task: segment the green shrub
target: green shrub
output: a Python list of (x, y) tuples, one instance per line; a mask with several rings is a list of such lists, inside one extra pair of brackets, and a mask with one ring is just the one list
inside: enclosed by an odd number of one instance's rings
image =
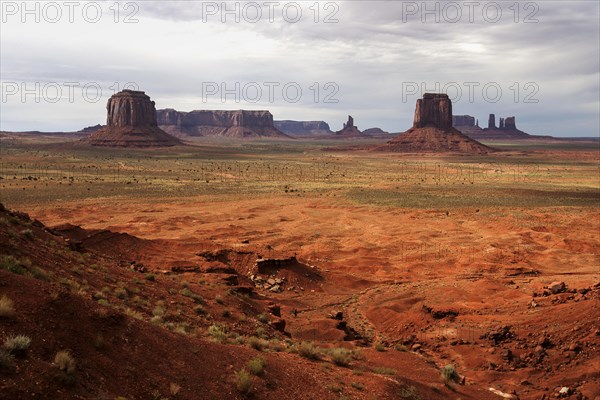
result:
[(268, 341), (264, 340), (266, 339), (259, 338), (255, 336), (251, 336), (246, 341), (248, 345), (256, 350), (261, 351), (263, 351), (268, 345)]
[(264, 372), (264, 368), (266, 364), (266, 362), (263, 358), (257, 357), (252, 359), (248, 362), (247, 367), (250, 373), (254, 375), (259, 376), (263, 374)]
[(152, 282), (156, 281), (156, 278), (154, 274), (149, 273), (145, 275), (145, 279)]
[(358, 382), (352, 382), (351, 385), (354, 388), (360, 391), (364, 390), (364, 385), (362, 383)]
[(27, 273), (27, 269), (24, 268), (21, 262), (11, 255), (2, 255), (0, 258), (0, 268), (16, 274), (23, 275)]
[(267, 323), (269, 320), (268, 316), (263, 313), (262, 313), (258, 315), (257, 318), (261, 323)]
[(350, 362), (351, 358), (351, 352), (344, 348), (335, 348), (331, 350), (330, 349), (329, 354), (332, 360), (336, 365), (343, 366), (348, 366)]
[(188, 297), (194, 300), (194, 302), (198, 303), (199, 304), (205, 304), (205, 302), (203, 298), (199, 295), (193, 292), (188, 288), (187, 287), (185, 288), (180, 290), (179, 293), (184, 296)]
[(9, 337), (4, 343), (4, 347), (10, 354), (19, 355), (24, 355), (29, 347), (31, 343), (31, 338), (23, 335), (16, 335), (18, 336)]
[(247, 370), (243, 369), (236, 372), (235, 375), (235, 384), (238, 391), (243, 394), (250, 394), (252, 387), (252, 379), (250, 374)]
[(440, 370), (440, 375), (442, 380), (444, 384), (448, 385), (452, 382), (459, 382), (460, 378), (453, 365), (449, 364), (445, 366)]
[(215, 300), (216, 303), (219, 304), (223, 304), (224, 302), (222, 296), (218, 295), (216, 295)]
[(33, 231), (30, 229), (25, 229), (21, 231), (21, 235), (28, 239), (33, 239), (34, 237)]
[(319, 349), (320, 348), (315, 347), (312, 342), (303, 342), (299, 345), (298, 350), (298, 354), (305, 358), (312, 360), (319, 360), (321, 357), (321, 353)]
[(211, 325), (208, 329), (208, 333), (213, 339), (214, 340), (219, 343), (225, 343), (227, 340), (227, 333), (228, 329), (222, 325), (214, 324), (215, 325)]
[(201, 305), (198, 305), (194, 307), (194, 312), (198, 315), (206, 315), (207, 313), (206, 309)]
[(377, 343), (375, 347), (375, 349), (379, 352), (385, 352), (386, 348), (385, 347), (382, 343)]
[(8, 318), (14, 315), (14, 310), (13, 301), (5, 295), (3, 295), (0, 299), (0, 317)]
[(122, 300), (126, 299), (128, 296), (128, 292), (126, 288), (122, 287), (117, 287), (114, 292), (116, 297)]
[(405, 346), (401, 344), (397, 344), (396, 346), (395, 344), (395, 349), (398, 351), (403, 352), (407, 352), (408, 350), (409, 349)]
[(396, 374), (396, 370), (388, 368), (382, 367), (376, 367), (371, 370), (375, 373), (383, 375), (394, 375)]

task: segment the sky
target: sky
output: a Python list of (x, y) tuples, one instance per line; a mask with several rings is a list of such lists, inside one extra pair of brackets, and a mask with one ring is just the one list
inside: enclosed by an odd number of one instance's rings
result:
[(425, 92), (445, 92), (452, 98), (454, 115), (470, 114), (485, 128), (489, 112), (499, 117), (516, 116), (517, 127), (533, 135), (578, 136), (600, 136), (600, 3), (596, 1), (290, 1), (180, 1), (71, 1), (29, 2), (1, 0), (0, 31), (0, 131), (70, 131), (105, 122), (107, 98), (123, 88), (144, 90), (156, 103), (156, 107), (190, 111), (196, 109), (268, 109), (276, 120), (324, 120), (337, 131), (351, 114), (359, 129), (378, 127), (390, 132), (401, 132), (411, 127), (416, 100)]

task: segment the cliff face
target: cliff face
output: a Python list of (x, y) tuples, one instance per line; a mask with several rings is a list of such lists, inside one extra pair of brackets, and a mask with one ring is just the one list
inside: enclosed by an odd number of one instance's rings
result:
[(454, 127), (459, 126), (475, 126), (475, 118), (469, 115), (453, 115), (452, 118), (452, 124)]
[(397, 136), (385, 144), (374, 149), (378, 151), (403, 152), (413, 152), (417, 153), (428, 152), (440, 153), (449, 152), (454, 152), (478, 154), (485, 154), (494, 150), (464, 135), (452, 126), (452, 103), (446, 94), (434, 94), (426, 93), (422, 99), (417, 100), (413, 125), (411, 129)]
[(125, 90), (110, 97), (107, 104), (107, 126), (96, 131), (86, 138), (82, 140), (95, 146), (126, 147), (158, 147), (182, 144), (180, 141), (160, 129), (157, 124), (155, 104), (144, 92), (140, 91)]
[(293, 136), (320, 136), (329, 135), (333, 133), (327, 123), (323, 121), (300, 121), (284, 120), (282, 121), (274, 121), (274, 126), (284, 133)]
[(218, 110), (196, 110), (189, 112), (182, 112), (171, 109), (157, 110), (157, 120), (160, 127), (172, 133), (184, 136), (218, 136), (241, 137), (269, 137), (290, 138), (275, 127), (272, 114), (268, 111), (254, 111), (238, 110), (234, 111)]
[(452, 104), (447, 94), (439, 94), (425, 93), (422, 99), (418, 99), (416, 106), (413, 125), (413, 128), (434, 127), (441, 129), (452, 129)]

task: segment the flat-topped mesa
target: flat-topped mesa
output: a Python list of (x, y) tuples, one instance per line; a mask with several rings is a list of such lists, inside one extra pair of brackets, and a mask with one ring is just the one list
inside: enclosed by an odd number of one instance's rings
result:
[(279, 121), (274, 121), (274, 126), (284, 133), (293, 136), (322, 136), (329, 135), (333, 133), (330, 129), (330, 127), (325, 121), (304, 121), (283, 120)]
[[(486, 154), (495, 150), (484, 145), (466, 136), (452, 126), (453, 119), (451, 99), (445, 94), (436, 94), (426, 93), (422, 99), (417, 100), (413, 125), (409, 130), (396, 136), (382, 146), (377, 146), (372, 150), (379, 151), (421, 153), (426, 152), (441, 153), (454, 152), (478, 154)], [(473, 117), (462, 116), (459, 121), (473, 125)]]
[(455, 115), (452, 117), (453, 121), (453, 126), (470, 126), (468, 127), (476, 126), (476, 122), (474, 117), (469, 115)]
[(163, 131), (158, 127), (156, 114), (155, 103), (142, 91), (124, 90), (111, 96), (107, 103), (107, 126), (101, 128), (82, 140), (94, 146), (125, 147), (158, 147), (179, 145), (183, 142)]
[(149, 96), (142, 91), (124, 90), (110, 97), (107, 104), (107, 126), (112, 127), (138, 127), (149, 126), (154, 127), (158, 126), (156, 116), (155, 102), (151, 100)]
[(271, 137), (290, 138), (274, 126), (273, 116), (269, 111), (263, 110), (196, 110), (188, 112), (183, 112), (172, 109), (157, 110), (158, 125), (171, 133), (184, 136), (218, 136), (241, 137)]
[(418, 99), (417, 102), (414, 117), (413, 128), (433, 127), (445, 130), (452, 128), (452, 104), (447, 94), (441, 94), (425, 93), (422, 99)]

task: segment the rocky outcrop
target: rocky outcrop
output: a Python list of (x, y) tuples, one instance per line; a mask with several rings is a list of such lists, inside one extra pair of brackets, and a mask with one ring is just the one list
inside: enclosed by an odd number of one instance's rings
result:
[(348, 118), (347, 122), (343, 124), (343, 129), (339, 131), (335, 132), (335, 135), (339, 137), (362, 137), (364, 136), (360, 130), (354, 125), (354, 121), (353, 117), (349, 115)]
[(452, 104), (447, 94), (439, 94), (425, 93), (422, 99), (417, 100), (414, 118), (413, 128), (434, 127), (441, 129), (448, 129), (452, 127)]
[(110, 97), (107, 104), (107, 125), (88, 136), (83, 141), (95, 146), (126, 147), (156, 147), (171, 146), (182, 144), (178, 139), (161, 130), (157, 124), (155, 104), (143, 91), (124, 90)]
[(327, 123), (323, 121), (303, 121), (283, 120), (281, 121), (274, 121), (275, 128), (288, 135), (293, 136), (321, 136), (330, 135), (333, 133)]
[(434, 94), (426, 93), (422, 99), (417, 100), (414, 119), (412, 128), (394, 138), (384, 145), (373, 149), (379, 151), (404, 152), (433, 152), (437, 153), (446, 152), (454, 152), (480, 154), (486, 154), (494, 150), (464, 135), (452, 126), (452, 106), (451, 101), (446, 94)]
[(488, 129), (496, 129), (495, 118), (495, 114), (489, 114), (488, 123)]
[(172, 109), (157, 110), (157, 120), (160, 127), (168, 132), (178, 136), (218, 136), (248, 138), (270, 137), (281, 138), (291, 138), (274, 126), (273, 116), (269, 111), (249, 110), (237, 110), (233, 111), (221, 110), (196, 110), (189, 112), (183, 112)]
[(372, 128), (369, 128), (365, 130), (362, 131), (362, 134), (367, 136), (376, 137), (389, 137), (390, 133), (380, 128), (376, 127)]

